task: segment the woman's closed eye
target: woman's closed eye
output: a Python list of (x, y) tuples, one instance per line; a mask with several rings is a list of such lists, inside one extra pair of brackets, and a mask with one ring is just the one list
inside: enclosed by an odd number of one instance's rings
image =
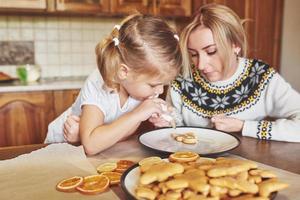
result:
[(190, 56), (193, 57), (198, 57), (198, 53), (195, 53), (189, 52)]
[(190, 57), (197, 57), (198, 56), (198, 52), (192, 49), (189, 49), (188, 54), (189, 52)]
[(208, 56), (209, 55), (213, 55), (218, 51), (216, 49), (214, 50), (207, 51)]

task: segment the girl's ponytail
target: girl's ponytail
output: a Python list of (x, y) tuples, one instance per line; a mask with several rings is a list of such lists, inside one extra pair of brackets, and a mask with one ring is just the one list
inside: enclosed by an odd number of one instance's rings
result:
[(116, 76), (116, 71), (117, 73), (118, 68), (122, 62), (120, 58), (118, 47), (119, 44), (117, 44), (116, 40), (118, 40), (119, 30), (115, 27), (112, 31), (109, 37), (108, 37), (98, 44), (96, 47), (97, 62), (98, 68), (102, 76), (106, 86), (110, 88), (117, 89), (119, 89), (119, 86), (114, 77)]

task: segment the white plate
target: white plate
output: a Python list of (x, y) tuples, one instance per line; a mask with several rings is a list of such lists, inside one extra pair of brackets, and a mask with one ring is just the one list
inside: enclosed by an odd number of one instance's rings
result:
[[(240, 142), (238, 138), (230, 134), (223, 132), (210, 129), (199, 128), (195, 127), (177, 127), (176, 129), (170, 128), (165, 128), (159, 129), (142, 134), (139, 138), (140, 143), (145, 146), (151, 149), (164, 153), (173, 153), (179, 151), (192, 151), (197, 153), (203, 156), (208, 156), (215, 155), (226, 152), (235, 148), (239, 145)], [(181, 142), (178, 142), (170, 135), (174, 133), (177, 134), (183, 134), (188, 132), (193, 132), (197, 136), (198, 140), (197, 144), (185, 144)]]
[(136, 199), (135, 196), (135, 188), (137, 187), (140, 176), (141, 175), (138, 164), (136, 164), (125, 171), (122, 176), (121, 181), (121, 186), (122, 190), (126, 193), (127, 199)]

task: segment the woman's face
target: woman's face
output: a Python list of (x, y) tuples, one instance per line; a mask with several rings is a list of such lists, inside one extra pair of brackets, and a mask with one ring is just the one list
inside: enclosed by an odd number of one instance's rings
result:
[[(192, 59), (193, 64), (199, 69), (201, 73), (208, 81), (213, 82), (225, 80), (229, 78), (235, 71), (236, 67), (233, 67), (232, 70), (226, 70), (223, 64), (215, 42), (214, 40), (212, 31), (208, 28), (202, 25), (201, 25), (194, 29), (191, 33), (188, 39), (188, 45), (187, 43), (189, 53)], [(232, 51), (232, 55), (235, 56), (233, 52)]]

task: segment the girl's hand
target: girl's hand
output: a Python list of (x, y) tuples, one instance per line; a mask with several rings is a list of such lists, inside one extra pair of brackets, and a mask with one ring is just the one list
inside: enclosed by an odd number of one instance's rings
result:
[(150, 98), (152, 99), (147, 99), (142, 102), (138, 107), (133, 110), (133, 114), (135, 114), (138, 118), (140, 121), (144, 121), (148, 119), (152, 116), (158, 116), (162, 113), (162, 109), (160, 104), (165, 103), (165, 101), (159, 98)]
[[(166, 120), (165, 118), (160, 115), (154, 114), (149, 118), (149, 121), (156, 127), (169, 127), (171, 124), (171, 122)], [(174, 108), (170, 106), (165, 103), (164, 102), (165, 107), (165, 111), (164, 109), (162, 109), (164, 114), (170, 115), (171, 116), (172, 111), (173, 113)]]
[(67, 141), (69, 143), (76, 143), (80, 141), (79, 130), (79, 124), (80, 118), (78, 116), (74, 115), (69, 115), (65, 123), (64, 124), (64, 137)]
[(155, 127), (166, 127), (170, 126), (170, 122), (167, 121), (163, 118), (158, 116), (158, 115), (154, 115), (150, 117), (149, 120)]
[(219, 130), (227, 132), (241, 132), (243, 128), (244, 122), (243, 120), (235, 119), (237, 118), (227, 117), (223, 115), (212, 116), (211, 120), (214, 126), (217, 130)]

